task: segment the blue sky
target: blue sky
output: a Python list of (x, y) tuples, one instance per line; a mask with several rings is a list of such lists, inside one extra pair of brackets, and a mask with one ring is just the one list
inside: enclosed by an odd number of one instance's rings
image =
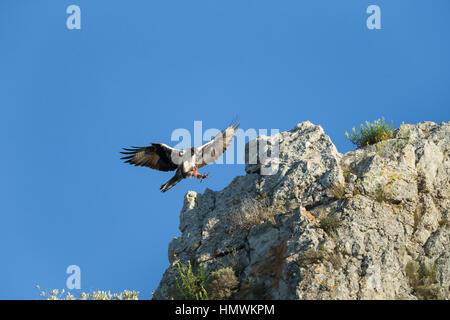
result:
[[(437, 122), (450, 121), (450, 4), (449, 0), (417, 1), (346, 0), (338, 1), (211, 0), (173, 1), (1, 0), (0, 5), (0, 140), (2, 151), (0, 163), (0, 242), (2, 257), (0, 268), (0, 299), (39, 299), (38, 285), (45, 289), (65, 288), (66, 268), (73, 264), (80, 266), (82, 291), (108, 289), (116, 292), (125, 289), (139, 290), (142, 298), (150, 298), (168, 264), (167, 247), (173, 237), (179, 235), (178, 222), (184, 194), (191, 189), (201, 193), (207, 188), (220, 191), (237, 175), (244, 175), (244, 165), (212, 165), (206, 170), (213, 177), (202, 182), (185, 180), (164, 195), (159, 192), (159, 186), (173, 175), (121, 164), (118, 153), (121, 147), (159, 142), (175, 145), (169, 138), (175, 128), (193, 129), (193, 120), (202, 120), (204, 128), (223, 128), (237, 116), (243, 128), (275, 128), (285, 131), (305, 120), (321, 125), (342, 153), (353, 149), (343, 133), (363, 122), (383, 117), (397, 125), (428, 120)], [(366, 8), (372, 4), (380, 5), (382, 30), (368, 30)], [(81, 7), (81, 30), (68, 30), (66, 9), (71, 3)]]

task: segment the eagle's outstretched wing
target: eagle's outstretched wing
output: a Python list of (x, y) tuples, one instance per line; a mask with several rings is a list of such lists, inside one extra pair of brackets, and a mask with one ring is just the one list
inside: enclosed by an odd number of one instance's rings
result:
[(161, 171), (171, 171), (177, 169), (177, 164), (172, 161), (173, 154), (178, 154), (181, 150), (174, 149), (164, 144), (153, 143), (149, 146), (143, 147), (132, 147), (132, 149), (122, 148), (126, 151), (120, 153), (127, 155), (121, 158), (123, 160), (127, 163), (137, 166), (144, 166), (153, 169)]
[(225, 151), (233, 140), (236, 133), (237, 128), (239, 127), (239, 123), (235, 122), (221, 132), (217, 134), (214, 138), (207, 143), (198, 148), (199, 152), (202, 156), (202, 158), (198, 166), (200, 168), (212, 163), (218, 159)]

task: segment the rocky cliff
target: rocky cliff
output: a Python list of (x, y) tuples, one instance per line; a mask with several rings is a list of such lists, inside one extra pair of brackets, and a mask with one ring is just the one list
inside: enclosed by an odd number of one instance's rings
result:
[[(246, 165), (246, 175), (237, 177), (222, 191), (207, 190), (202, 194), (191, 191), (186, 194), (180, 218), (181, 236), (173, 239), (169, 246), (169, 266), (153, 296), (154, 300), (180, 297), (176, 285), (176, 263), (191, 263), (195, 269), (204, 266), (207, 274), (223, 270), (231, 271), (237, 282), (223, 297), (242, 299), (448, 299), (450, 283), (450, 228), (449, 224), (450, 192), (450, 122), (439, 124), (425, 122), (414, 125), (404, 125), (394, 133), (394, 138), (341, 155), (320, 126), (305, 121), (289, 131), (271, 137), (259, 136), (256, 141), (264, 141), (266, 150), (270, 153), (279, 141), (279, 157)], [(276, 164), (279, 169), (275, 175), (261, 175), (261, 168)]]

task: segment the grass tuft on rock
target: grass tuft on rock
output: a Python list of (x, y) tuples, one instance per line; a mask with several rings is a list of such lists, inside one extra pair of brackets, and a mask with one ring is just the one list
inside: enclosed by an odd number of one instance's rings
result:
[(329, 217), (325, 217), (320, 220), (319, 227), (324, 230), (327, 234), (330, 234), (336, 230), (341, 224), (340, 220), (336, 217), (335, 216), (331, 216)]
[(417, 261), (411, 261), (407, 263), (405, 268), (405, 272), (409, 280), (410, 284), (413, 289), (414, 293), (419, 299), (424, 300), (443, 300), (444, 298), (439, 283), (437, 279), (437, 262), (432, 263), (427, 266), (425, 264), (421, 264)]
[(360, 126), (360, 130), (358, 133), (354, 127), (352, 130), (352, 134), (345, 132), (346, 137), (355, 145), (359, 148), (375, 144), (382, 141), (387, 140), (392, 138), (394, 133), (393, 124), (392, 122), (390, 126), (386, 125), (384, 118), (373, 121), (375, 122), (373, 123), (368, 122), (370, 121), (366, 121), (366, 128), (362, 123)]

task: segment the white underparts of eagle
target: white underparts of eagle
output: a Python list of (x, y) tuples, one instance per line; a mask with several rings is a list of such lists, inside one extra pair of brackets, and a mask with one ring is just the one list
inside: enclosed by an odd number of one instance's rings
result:
[(179, 182), (187, 177), (191, 178), (193, 176), (201, 181), (210, 176), (206, 174), (200, 174), (197, 170), (216, 161), (226, 150), (232, 141), (240, 124), (234, 123), (219, 133), (211, 140), (205, 144), (197, 148), (193, 147), (183, 150), (175, 149), (161, 143), (152, 143), (150, 146), (140, 147), (123, 148), (121, 153), (125, 155), (121, 159), (130, 164), (136, 166), (142, 166), (161, 171), (176, 171), (174, 176), (160, 187), (160, 192), (166, 192)]

